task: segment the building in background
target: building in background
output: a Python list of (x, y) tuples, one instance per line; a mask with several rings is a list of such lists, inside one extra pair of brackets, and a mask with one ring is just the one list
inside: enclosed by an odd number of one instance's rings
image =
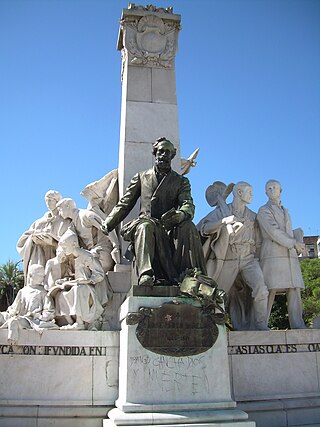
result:
[(306, 252), (304, 256), (304, 257), (313, 258), (320, 258), (320, 236), (305, 236), (304, 235), (303, 240), (306, 246)]

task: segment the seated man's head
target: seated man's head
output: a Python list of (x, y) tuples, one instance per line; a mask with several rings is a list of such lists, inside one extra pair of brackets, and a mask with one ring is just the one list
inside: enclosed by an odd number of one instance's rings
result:
[(27, 284), (32, 287), (33, 286), (39, 285), (43, 283), (45, 273), (44, 268), (42, 265), (38, 264), (31, 264), (28, 269)]
[(234, 185), (233, 192), (234, 197), (239, 199), (243, 202), (247, 204), (248, 204), (252, 202), (252, 187), (249, 183), (242, 181), (241, 181)]
[(155, 157), (155, 161), (156, 167), (160, 170), (166, 170), (170, 169), (171, 165), (171, 160), (175, 157), (176, 153), (176, 150), (173, 144), (168, 140), (164, 137), (161, 137), (153, 144), (153, 148), (152, 153)]
[(265, 186), (266, 195), (267, 195), (270, 200), (278, 201), (279, 200), (281, 195), (282, 189), (280, 182), (276, 180), (272, 179), (271, 179), (269, 180), (268, 180)]
[(70, 198), (64, 198), (58, 202), (57, 205), (58, 210), (63, 219), (72, 218), (73, 211), (76, 209), (76, 205), (74, 201)]
[(45, 195), (45, 201), (48, 208), (51, 211), (55, 210), (56, 208), (57, 203), (62, 199), (62, 194), (61, 196), (60, 192), (53, 190), (49, 190)]

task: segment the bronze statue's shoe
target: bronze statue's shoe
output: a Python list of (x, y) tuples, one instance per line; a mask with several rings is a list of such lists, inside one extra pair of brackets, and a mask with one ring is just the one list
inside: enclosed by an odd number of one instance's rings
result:
[(153, 286), (154, 282), (154, 277), (146, 274), (145, 274), (141, 276), (139, 280), (139, 286)]

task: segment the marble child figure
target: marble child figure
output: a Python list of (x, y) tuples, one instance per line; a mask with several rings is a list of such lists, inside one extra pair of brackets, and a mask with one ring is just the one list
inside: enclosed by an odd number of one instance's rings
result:
[(108, 300), (107, 289), (105, 279), (105, 274), (100, 262), (96, 255), (85, 249), (79, 247), (77, 235), (73, 231), (68, 230), (59, 242), (57, 259), (63, 262), (65, 257), (74, 256), (74, 278), (67, 277), (55, 280), (54, 284), (49, 289), (49, 294), (54, 298), (56, 311), (55, 315), (58, 324), (67, 323), (61, 327), (64, 329), (75, 329), (79, 330), (90, 329), (95, 329), (99, 326), (97, 324), (103, 312), (103, 308)]
[(300, 329), (306, 328), (302, 316), (302, 310), (301, 291), (304, 287), (304, 284), (299, 263), (298, 256), (304, 249), (304, 245), (302, 242), (302, 229), (292, 230), (291, 220), (287, 209), (282, 206), (281, 199), (281, 194), (282, 190), (280, 182), (275, 180), (269, 180), (266, 184), (266, 194), (269, 199), (267, 203), (259, 209), (257, 217), (261, 229), (262, 237), (262, 244), (260, 254), (260, 261), (265, 280), (269, 290), (268, 309), (268, 314), (270, 314), (276, 293), (286, 293), (287, 299), (289, 322), (291, 328)]
[(1, 328), (8, 328), (8, 340), (12, 345), (18, 341), (20, 329), (33, 329), (38, 330), (52, 328), (57, 328), (53, 320), (55, 311), (53, 301), (43, 286), (44, 274), (44, 269), (42, 265), (36, 264), (32, 264), (28, 270), (27, 284), (19, 291), (12, 305), (8, 307), (7, 311), (0, 313), (0, 320)]
[(171, 142), (164, 137), (158, 139), (153, 146), (153, 154), (155, 158), (155, 166), (150, 169), (136, 174), (132, 179), (124, 195), (111, 212), (103, 223), (102, 230), (106, 233), (110, 233), (130, 212), (140, 197), (140, 216), (126, 224), (121, 230), (121, 234), (126, 241), (131, 241), (135, 257), (135, 267), (134, 271), (139, 285), (150, 286), (154, 285), (157, 281), (169, 283), (176, 282), (180, 274), (189, 268), (197, 267), (205, 274), (205, 267), (199, 235), (192, 221), (195, 209), (191, 195), (191, 190), (189, 180), (171, 169), (171, 162), (177, 152)]
[[(202, 236), (209, 239), (210, 247), (210, 252), (207, 259), (208, 273), (217, 283), (219, 288), (225, 291), (228, 295), (238, 275), (240, 275), (243, 281), (248, 285), (251, 290), (253, 317), (253, 323), (252, 328), (259, 330), (267, 330), (267, 304), (268, 292), (258, 260), (255, 255), (256, 249), (256, 243), (259, 231), (255, 213), (248, 208), (247, 204), (251, 203), (252, 199), (252, 189), (251, 185), (245, 182), (238, 182), (233, 188), (233, 200), (231, 204), (223, 206), (219, 205), (198, 223), (198, 228)], [(245, 328), (240, 325), (240, 330)]]
[(70, 198), (64, 198), (57, 203), (58, 210), (62, 218), (71, 220), (70, 228), (77, 234), (79, 241), (81, 247), (91, 251), (96, 251), (102, 266), (105, 272), (112, 270), (115, 262), (112, 258), (113, 245), (110, 239), (101, 232), (100, 228), (102, 223), (102, 219), (99, 215), (92, 211), (87, 209), (78, 209), (74, 201)]

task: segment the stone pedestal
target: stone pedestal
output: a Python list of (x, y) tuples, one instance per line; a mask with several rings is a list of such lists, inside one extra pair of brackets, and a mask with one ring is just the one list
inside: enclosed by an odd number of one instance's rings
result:
[(305, 426), (319, 427), (320, 413), (320, 331), (313, 329), (303, 329), (299, 330), (259, 331), (249, 331), (229, 332), (228, 337), (229, 362), (232, 380), (233, 395), (237, 402), (239, 407), (249, 413), (250, 418), (254, 420), (258, 427), (272, 427)]
[[(255, 423), (248, 421), (248, 415), (237, 408), (231, 396), (226, 334), (224, 326), (218, 326), (219, 333), (216, 341), (213, 346), (206, 351), (193, 355), (165, 355), (151, 351), (141, 345), (136, 335), (137, 324), (127, 324), (127, 316), (131, 317), (138, 313), (140, 308), (154, 308), (172, 302), (173, 297), (129, 297), (122, 306), (121, 315), (119, 382), (119, 396), (116, 402), (116, 408), (111, 410), (108, 414), (109, 419), (104, 420), (104, 427), (119, 426), (165, 425), (230, 426), (255, 427)], [(177, 302), (187, 299), (173, 298)]]
[[(123, 9), (120, 24), (118, 47), (122, 54), (122, 96), (120, 142), (119, 159), (119, 191), (121, 197), (132, 176), (139, 171), (150, 168), (153, 164), (152, 145), (158, 137), (166, 136), (177, 147), (177, 155), (173, 162), (173, 168), (180, 172), (180, 147), (174, 63), (177, 46), (178, 32), (180, 28), (180, 15), (173, 14), (171, 9), (157, 8), (153, 6), (135, 6), (131, 4), (129, 9)], [(132, 217), (137, 216), (132, 213)]]
[(7, 341), (8, 330), (2, 329), (0, 333), (0, 363), (1, 367), (0, 390), (0, 427), (46, 427), (50, 426), (63, 427), (100, 427), (108, 409), (113, 408), (118, 391), (119, 332), (99, 331), (45, 330), (41, 334), (34, 330), (20, 330), (19, 335), (19, 341), (17, 345), (10, 346)]

